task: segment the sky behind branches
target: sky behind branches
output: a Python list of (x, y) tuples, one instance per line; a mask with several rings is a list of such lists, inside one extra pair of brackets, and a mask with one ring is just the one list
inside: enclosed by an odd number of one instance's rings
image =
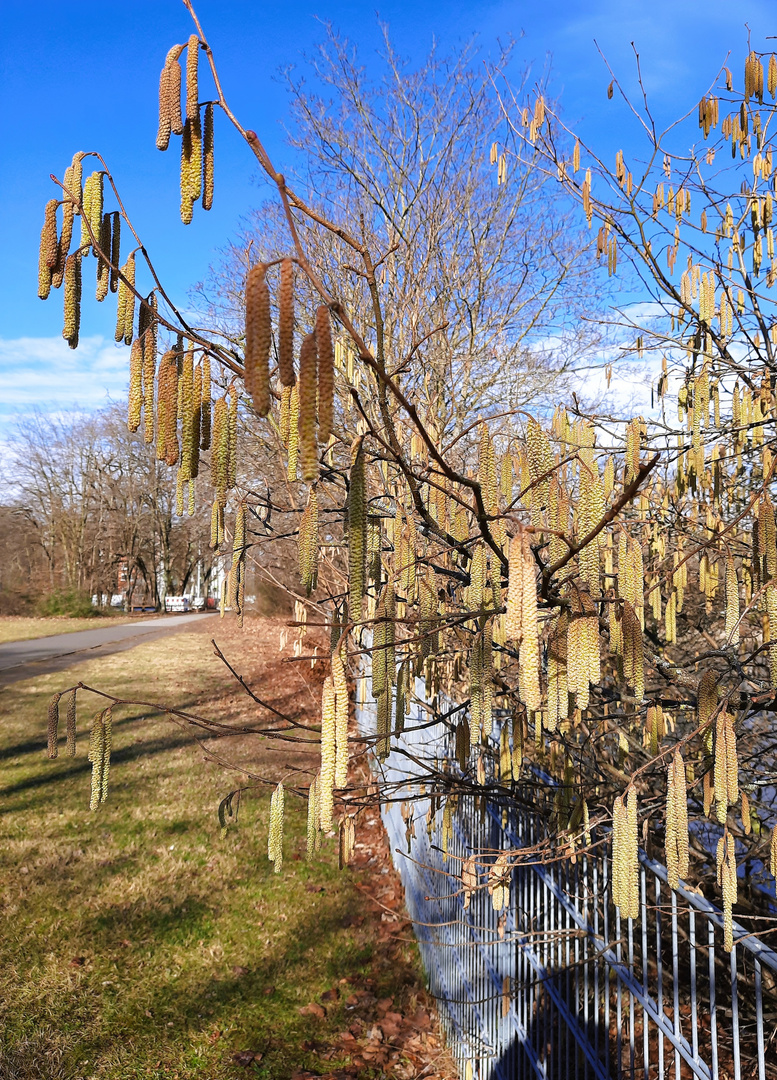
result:
[[(186, 309), (188, 288), (202, 278), (247, 211), (269, 195), (241, 138), (217, 114), (215, 201), (210, 214), (195, 207), (194, 223), (186, 228), (179, 220), (177, 140), (164, 155), (155, 149), (158, 75), (167, 49), (192, 31), (181, 0), (133, 0), (133, 4), (4, 0), (0, 17), (0, 78), (5, 106), (0, 115), (4, 163), (0, 217), (0, 403), (0, 426), (35, 404), (43, 408), (91, 407), (125, 394), (128, 349), (113, 344), (114, 304), (97, 304), (87, 286), (82, 311), (82, 348), (71, 355), (61, 337), (61, 292), (44, 303), (37, 298), (37, 249), (45, 202), (56, 193), (48, 173), (62, 175), (75, 150), (99, 150), (113, 172), (129, 214), (171, 296)], [(356, 44), (366, 67), (380, 45), (378, 17), (389, 25), (396, 49), (412, 62), (421, 60), (435, 39), (443, 51), (453, 50), (476, 34), (486, 62), (500, 40), (517, 39), (513, 71), (531, 64), (538, 76), (550, 65), (553, 92), (560, 100), (565, 120), (609, 162), (621, 147), (628, 162), (645, 152), (638, 124), (618, 95), (608, 102), (606, 91), (610, 76), (599, 49), (629, 93), (641, 100), (632, 42), (639, 52), (644, 84), (659, 128), (695, 106), (731, 50), (729, 65), (739, 71), (747, 51), (747, 23), (755, 49), (775, 47), (775, 0), (657, 0), (595, 0), (538, 4), (533, 0), (390, 0), (372, 5), (356, 0), (300, 0), (294, 7), (246, 0), (200, 0), (195, 4), (215, 54), (225, 92), (241, 123), (258, 131), (277, 168), (291, 172), (295, 161), (283, 135), (288, 103), (280, 69), (299, 65), (323, 35), (319, 20), (326, 20)]]

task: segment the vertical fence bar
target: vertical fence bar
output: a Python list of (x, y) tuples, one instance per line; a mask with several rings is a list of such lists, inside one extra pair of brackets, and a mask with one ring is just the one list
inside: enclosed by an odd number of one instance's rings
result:
[(680, 1073), (681, 1061), (679, 1047), (679, 1040), (681, 1035), (679, 1005), (679, 959), (678, 936), (677, 899), (677, 893), (671, 889), (671, 917), (673, 980), (673, 1023), (675, 1038), (675, 1080), (680, 1080)]
[(739, 1033), (738, 983), (737, 972), (737, 945), (734, 943), (730, 955), (731, 992), (732, 1035), (734, 1068), (734, 1080), (741, 1080), (740, 1042)]
[(755, 996), (757, 1043), (758, 1065), (758, 1080), (766, 1080), (765, 1067), (764, 1029), (763, 1022), (762, 975), (760, 961), (756, 958), (754, 962), (754, 974)]
[(696, 923), (694, 908), (689, 907), (689, 936), (690, 958), (690, 980), (692, 1048), (694, 1061), (699, 1061), (697, 1002), (696, 942), (696, 934), (695, 927)]
[(713, 922), (708, 919), (708, 964), (710, 987), (710, 1026), (711, 1048), (711, 1062), (712, 1080), (718, 1080), (719, 1074), (717, 1028), (717, 1001), (715, 977), (715, 930)]
[(643, 991), (642, 1012), (643, 1034), (643, 1065), (645, 1080), (649, 1080), (650, 1068), (649, 1038), (650, 1032), (646, 1003), (648, 998), (648, 917), (646, 872), (645, 867), (641, 867), (642, 931), (642, 983)]
[[(661, 880), (655, 875), (655, 887), (656, 909), (655, 919), (656, 925), (656, 960), (657, 970), (656, 997), (657, 1011), (660, 1017), (663, 1013), (663, 976), (662, 943)], [(664, 1080), (665, 1073), (664, 1068), (664, 1037), (662, 1028), (657, 1028), (658, 1059), (658, 1080)]]

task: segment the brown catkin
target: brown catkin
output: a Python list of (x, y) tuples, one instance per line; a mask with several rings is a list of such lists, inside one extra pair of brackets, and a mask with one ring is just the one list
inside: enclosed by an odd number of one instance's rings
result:
[(316, 479), (318, 472), (316, 429), (316, 408), (317, 362), (316, 335), (312, 333), (305, 336), (300, 349), (298, 390), (300, 406), (299, 413), (299, 458), (303, 482), (310, 484)]
[(105, 212), (103, 216), (100, 231), (99, 244), (102, 254), (98, 255), (96, 290), (96, 300), (101, 303), (108, 294), (111, 270), (110, 264), (111, 256), (111, 222), (112, 216), (110, 212)]
[(251, 396), (254, 408), (260, 416), (267, 416), (270, 409), (269, 366), (271, 343), (271, 321), (269, 288), (266, 279), (266, 266), (262, 262), (251, 267), (247, 275), (245, 295), (245, 337), (244, 380), (247, 393)]
[(208, 103), (204, 108), (203, 133), (203, 168), (202, 191), (202, 206), (205, 211), (209, 211), (213, 206), (214, 184), (214, 108), (213, 103)]
[(41, 234), (39, 257), (38, 296), (44, 300), (48, 298), (52, 283), (52, 269), (56, 265), (58, 248), (57, 237), (57, 225), (56, 216), (58, 203), (56, 199), (52, 199), (47, 202), (44, 217), (44, 223)]
[(198, 65), (200, 41), (196, 34), (192, 34), (189, 39), (187, 45), (186, 88), (186, 118), (192, 120), (198, 115), (199, 109)]
[(159, 150), (164, 151), (168, 149), (171, 132), (170, 93), (170, 71), (166, 62), (160, 74), (159, 87), (159, 111), (158, 128), (156, 140), (156, 145)]
[(117, 293), (119, 286), (120, 249), (121, 243), (121, 217), (119, 211), (114, 211), (111, 216), (110, 266), (110, 292)]
[(75, 688), (69, 693), (66, 710), (66, 752), (68, 756), (74, 757), (76, 753), (77, 692)]
[(291, 259), (286, 258), (281, 262), (279, 297), (278, 342), (278, 365), (280, 381), (283, 386), (293, 386), (295, 382), (293, 351), (294, 323), (294, 266)]
[(67, 341), (71, 349), (77, 348), (79, 339), (80, 319), (81, 289), (82, 262), (80, 254), (76, 252), (68, 256), (65, 264), (64, 279), (64, 319), (62, 335)]
[(320, 305), (316, 312), (315, 332), (318, 357), (318, 437), (321, 445), (325, 445), (331, 433), (333, 425), (334, 381), (334, 354), (329, 309), (324, 305)]
[(55, 693), (49, 701), (48, 712), (47, 741), (48, 745), (48, 757), (54, 760), (58, 755), (58, 748), (57, 744), (58, 736), (59, 712), (59, 704), (61, 697), (61, 693)]
[(179, 58), (185, 46), (177, 44), (169, 50), (160, 76), (159, 93), (159, 124), (157, 136), (157, 148), (165, 151), (169, 144), (170, 134), (182, 135), (183, 125), (181, 106), (181, 96), (182, 74)]

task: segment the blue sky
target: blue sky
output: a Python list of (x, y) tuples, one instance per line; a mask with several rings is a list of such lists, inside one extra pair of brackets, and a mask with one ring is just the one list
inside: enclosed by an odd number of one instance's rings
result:
[[(0, 123), (4, 162), (0, 211), (0, 424), (35, 404), (44, 408), (91, 407), (125, 392), (127, 350), (113, 344), (113, 310), (85, 296), (81, 348), (72, 355), (61, 339), (61, 295), (55, 292), (45, 304), (36, 298), (37, 248), (45, 202), (55, 193), (48, 173), (61, 175), (75, 150), (100, 150), (114, 173), (131, 217), (174, 298), (185, 306), (187, 288), (205, 274), (218, 249), (236, 231), (241, 215), (263, 198), (247, 148), (217, 116), (215, 204), (209, 215), (196, 210), (194, 224), (184, 228), (178, 216), (177, 150), (155, 151), (158, 73), (168, 47), (190, 34), (189, 18), (180, 0), (135, 0), (131, 3), (4, 0), (0, 17), (0, 81), (4, 103)], [(606, 100), (608, 75), (596, 47), (595, 40), (628, 88), (635, 90), (632, 40), (640, 52), (645, 83), (659, 120), (669, 120), (696, 104), (731, 48), (730, 66), (740, 69), (746, 52), (748, 23), (756, 48), (773, 47), (766, 36), (777, 32), (775, 0), (677, 0), (656, 2), (536, 0), (393, 0), (373, 4), (344, 0), (300, 0), (294, 5), (261, 2), (200, 0), (196, 7), (215, 52), (226, 94), (242, 123), (257, 130), (280, 169), (291, 165), (282, 127), (288, 105), (278, 69), (301, 61), (322, 34), (317, 18), (328, 20), (359, 45), (365, 64), (378, 44), (376, 13), (389, 24), (396, 46), (410, 59), (424, 55), (434, 36), (447, 49), (477, 33), (484, 55), (510, 35), (519, 39), (515, 63), (533, 62), (540, 71), (549, 56), (566, 118), (608, 158), (639, 145), (634, 124), (623, 125), (623, 105)]]

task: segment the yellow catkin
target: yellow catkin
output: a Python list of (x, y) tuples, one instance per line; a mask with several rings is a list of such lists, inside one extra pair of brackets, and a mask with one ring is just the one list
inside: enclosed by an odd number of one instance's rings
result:
[(508, 561), (508, 584), (506, 608), (505, 633), (508, 640), (519, 641), (521, 636), (522, 628), (523, 567), (523, 535), (520, 531), (510, 541)]
[(512, 869), (509, 853), (502, 851), (489, 869), (488, 890), (491, 895), (493, 909), (498, 913), (508, 906)]
[(65, 264), (64, 277), (64, 317), (62, 334), (71, 349), (77, 348), (79, 340), (82, 271), (81, 266), (81, 256), (77, 252), (68, 256)]
[(229, 401), (228, 412), (227, 473), (227, 486), (229, 490), (235, 486), (237, 477), (237, 452), (238, 440), (237, 436), (238, 422), (238, 392), (237, 387), (233, 381), (228, 388)]
[(328, 440), (333, 427), (334, 385), (334, 354), (329, 309), (324, 305), (320, 305), (316, 312), (315, 332), (318, 358), (318, 435), (319, 441), (323, 446)]
[(130, 344), (133, 338), (135, 297), (134, 293), (135, 269), (135, 261), (134, 254), (131, 254), (122, 268), (118, 287), (117, 314), (115, 334), (115, 341)]
[(777, 879), (777, 825), (776, 823), (772, 830), (770, 844), (770, 870), (773, 877)]
[(189, 38), (187, 45), (186, 88), (186, 117), (191, 120), (197, 116), (199, 111), (198, 64), (200, 43), (196, 34), (192, 34)]
[(727, 952), (731, 952), (733, 945), (733, 906), (737, 901), (738, 886), (737, 880), (735, 844), (734, 838), (726, 829), (719, 841), (717, 849), (717, 879), (723, 895), (724, 923), (724, 948)]
[(725, 631), (727, 643), (735, 645), (739, 642), (739, 618), (740, 612), (739, 587), (736, 570), (732, 557), (728, 555), (726, 569), (726, 612)]
[(267, 416), (270, 407), (269, 369), (271, 342), (271, 322), (269, 289), (266, 279), (266, 266), (262, 262), (251, 267), (247, 275), (245, 297), (245, 339), (244, 378), (246, 390), (251, 397), (256, 412), (261, 416)]
[(213, 103), (208, 103), (203, 109), (203, 145), (202, 206), (205, 211), (209, 211), (213, 206), (214, 186), (214, 108)]
[(361, 437), (352, 444), (351, 457), (350, 488), (348, 498), (348, 551), (349, 573), (349, 601), (351, 618), (356, 622), (360, 619), (365, 588), (366, 554), (366, 502), (367, 498), (363, 441)]
[(268, 859), (274, 863), (274, 873), (281, 873), (283, 862), (283, 845), (285, 798), (284, 784), (280, 782), (274, 790), (271, 797), (269, 830), (268, 837)]
[(316, 849), (316, 843), (318, 831), (318, 797), (317, 792), (318, 782), (315, 776), (310, 784), (308, 792), (307, 815), (306, 846), (306, 859), (309, 863), (312, 859)]
[(133, 341), (130, 357), (130, 376), (128, 402), (128, 428), (131, 433), (137, 431), (140, 424), (143, 401), (143, 384), (142, 355), (141, 340), (138, 338)]
[(666, 862), (669, 883), (672, 888), (678, 888), (680, 878), (687, 876), (689, 863), (686, 770), (681, 754), (677, 749), (668, 771), (666, 813)]
[(311, 483), (316, 479), (318, 472), (318, 451), (316, 435), (317, 350), (316, 345), (316, 335), (312, 333), (305, 336), (300, 349), (298, 389), (299, 397), (299, 460), (303, 482)]
[(178, 354), (173, 350), (168, 350), (160, 361), (157, 376), (157, 457), (173, 467), (178, 461), (177, 412), (178, 386)]
[(319, 791), (321, 828), (327, 833), (332, 830), (333, 800), (336, 765), (336, 696), (332, 676), (325, 679), (322, 691), (321, 752), (321, 766)]
[(107, 801), (109, 776), (112, 748), (112, 708), (108, 707), (102, 715), (103, 734), (101, 772), (100, 779), (100, 803)]
[(335, 697), (334, 707), (335, 713), (335, 761), (334, 782), (335, 788), (342, 789), (347, 785), (349, 757), (348, 744), (349, 698), (345, 665), (341, 650), (345, 646), (342, 642), (332, 653), (332, 679)]
[(726, 824), (728, 806), (735, 804), (739, 797), (738, 782), (738, 764), (736, 742), (736, 737), (731, 716), (723, 709), (718, 715), (716, 723), (714, 782), (717, 818), (720, 824)]
[(211, 393), (211, 374), (210, 357), (206, 352), (202, 359), (202, 386), (200, 432), (200, 449), (206, 451), (211, 447), (211, 416), (212, 412)]
[(294, 266), (292, 260), (287, 258), (282, 261), (280, 275), (278, 330), (278, 368), (281, 386), (293, 386), (295, 382), (293, 351), (294, 327)]
[(287, 466), (287, 476), (290, 481), (296, 480), (299, 454), (299, 398), (298, 387), (296, 383), (292, 388), (283, 388), (289, 391), (288, 425), (287, 444), (288, 459)]
[(618, 796), (615, 801), (613, 816), (612, 898), (619, 909), (622, 917), (635, 919), (639, 917), (639, 879), (637, 798), (635, 789), (630, 787), (625, 798)]
[(520, 673), (519, 677), (520, 699), (532, 712), (541, 708), (541, 698), (539, 676), (539, 632), (537, 614), (537, 596), (534, 563), (527, 541), (524, 548), (523, 568), (522, 613), (522, 632), (520, 646)]
[(315, 488), (311, 488), (308, 497), (308, 501), (300, 520), (298, 543), (298, 559), (300, 580), (308, 595), (316, 588), (318, 547), (318, 500)]
[(58, 755), (58, 744), (59, 703), (62, 696), (61, 693), (55, 693), (49, 701), (48, 712), (47, 739), (48, 749), (48, 758), (55, 759)]

